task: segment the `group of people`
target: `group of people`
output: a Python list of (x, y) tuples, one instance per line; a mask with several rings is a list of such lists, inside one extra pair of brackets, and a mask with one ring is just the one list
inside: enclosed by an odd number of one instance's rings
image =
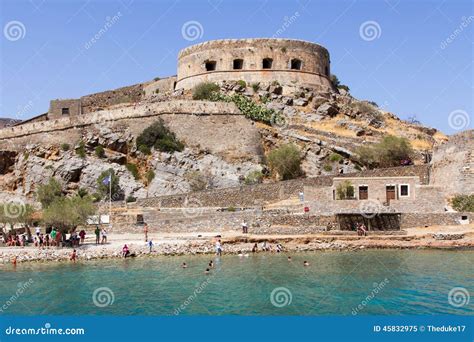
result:
[[(271, 244), (267, 243), (267, 241), (263, 241), (261, 245), (261, 250), (264, 252), (274, 252), (279, 253), (283, 251), (283, 246), (279, 243), (275, 245), (275, 250)], [(252, 249), (252, 253), (255, 253), (259, 251), (258, 243), (255, 243)]]
[(101, 230), (97, 224), (96, 227), (94, 231), (95, 235), (95, 243), (96, 245), (101, 244), (106, 244), (107, 242), (107, 231), (104, 226)]
[(78, 234), (74, 229), (69, 235), (69, 237), (59, 229), (52, 227), (49, 233), (42, 233), (40, 227), (35, 227), (35, 234), (29, 239), (27, 233), (9, 235), (3, 242), (5, 245), (11, 247), (16, 246), (23, 247), (28, 246), (31, 242), (36, 247), (40, 248), (40, 249), (52, 247), (61, 247), (65, 246), (76, 247), (80, 245), (80, 243), (84, 243), (86, 234), (85, 230), (81, 230)]

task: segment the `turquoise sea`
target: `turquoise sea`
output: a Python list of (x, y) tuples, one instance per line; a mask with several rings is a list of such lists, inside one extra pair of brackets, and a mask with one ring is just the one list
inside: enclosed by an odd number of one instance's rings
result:
[[(88, 262), (48, 264), (20, 264), (15, 268), (11, 265), (0, 266), (0, 314), (5, 315), (175, 315), (366, 315), (451, 314), (474, 315), (474, 251), (406, 250), (370, 250), (353, 252), (292, 253), (292, 261), (287, 261), (287, 254), (259, 254), (242, 257), (227, 255), (217, 258), (213, 256), (183, 256), (104, 260)], [(208, 276), (203, 272), (212, 258), (215, 265)], [(190, 266), (185, 269), (180, 267), (184, 261)], [(311, 264), (307, 267), (302, 266), (305, 260)]]

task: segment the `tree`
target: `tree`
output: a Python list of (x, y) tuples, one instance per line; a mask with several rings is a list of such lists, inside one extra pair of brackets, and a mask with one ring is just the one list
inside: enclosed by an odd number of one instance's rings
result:
[(290, 144), (283, 145), (278, 148), (273, 150), (269, 153), (268, 158), (269, 166), (273, 173), (280, 179), (285, 180), (296, 178), (302, 175), (301, 164), (301, 156), (299, 148), (295, 145), (290, 143)]
[[(11, 229), (14, 225), (19, 223), (24, 224), (28, 235), (28, 239), (31, 239), (31, 232), (28, 225), (31, 225), (33, 219), (33, 215), (35, 211), (33, 207), (30, 205), (21, 201), (10, 201), (5, 203), (0, 203), (0, 222), (5, 226), (10, 225)], [(2, 234), (5, 238), (6, 233), (2, 227)]]
[[(119, 183), (120, 179), (115, 173), (113, 169), (108, 170), (101, 173), (97, 180), (98, 187), (98, 191), (102, 198), (110, 199), (110, 195), (112, 196), (112, 200), (117, 200), (121, 199), (123, 195)], [(110, 178), (111, 186), (108, 181), (110, 175)]]
[(193, 100), (210, 100), (214, 94), (214, 93), (219, 92), (220, 89), (218, 85), (214, 83), (206, 82), (204, 82), (197, 85), (193, 88)]
[(43, 211), (43, 220), (46, 225), (53, 226), (64, 232), (69, 231), (77, 226), (86, 224), (88, 218), (96, 213), (97, 209), (93, 203), (91, 196), (81, 197), (79, 196), (69, 197), (62, 196), (64, 197), (57, 198)]
[(149, 154), (151, 148), (153, 147), (158, 150), (163, 152), (167, 152), (182, 151), (184, 148), (184, 144), (177, 139), (173, 132), (170, 131), (164, 124), (163, 120), (160, 119), (148, 127), (137, 137), (136, 141), (137, 149), (143, 153)]
[(405, 161), (411, 161), (414, 153), (410, 142), (405, 138), (393, 136), (385, 136), (382, 141), (374, 145), (361, 147), (357, 149), (358, 159), (359, 163), (369, 168), (386, 167), (391, 167), (403, 165)]
[(56, 178), (51, 177), (48, 182), (48, 183), (43, 185), (39, 185), (36, 195), (38, 200), (41, 204), (43, 209), (47, 208), (56, 198), (62, 196), (62, 186)]

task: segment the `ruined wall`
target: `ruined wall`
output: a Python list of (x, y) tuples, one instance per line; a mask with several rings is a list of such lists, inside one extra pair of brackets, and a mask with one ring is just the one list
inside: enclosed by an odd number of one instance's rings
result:
[(431, 184), (443, 187), (447, 195), (462, 194), (470, 194), (474, 193), (474, 130), (470, 130), (454, 135), (449, 138), (449, 142), (440, 145), (435, 148), (433, 154), (432, 163)]
[(54, 100), (50, 101), (50, 107), (48, 113), (48, 119), (53, 120), (61, 118), (65, 116), (78, 116), (82, 114), (81, 100), (77, 99), (62, 99), (60, 100)]
[(134, 85), (128, 86), (120, 88), (114, 90), (106, 91), (85, 96), (81, 97), (80, 99), (82, 106), (82, 111), (84, 114), (99, 111), (111, 106), (119, 104), (128, 103), (135, 103), (139, 102), (142, 98), (144, 94), (143, 85), (141, 84), (136, 84)]
[[(326, 91), (331, 90), (331, 84), (329, 80), (330, 72), (330, 63), (328, 51), (320, 45), (304, 41), (285, 39), (239, 39), (235, 40), (218, 40), (206, 42), (189, 47), (180, 51), (178, 58), (178, 80), (176, 88), (182, 88), (189, 89), (202, 82), (215, 82), (231, 80), (243, 80), (249, 83), (269, 83), (276, 81), (283, 85), (291, 85), (296, 83), (302, 86), (310, 86)], [(264, 70), (263, 61), (266, 57), (272, 59), (271, 68)], [(237, 58), (243, 60), (241, 69), (234, 69), (234, 62)], [(206, 62), (215, 62), (215, 70), (210, 71), (206, 70)], [(292, 60), (300, 60), (300, 70), (292, 69)]]
[(169, 77), (149, 82), (143, 85), (144, 95), (145, 97), (149, 97), (155, 94), (161, 94), (175, 90), (174, 89), (174, 87), (177, 80), (177, 76), (172, 76), (174, 77)]

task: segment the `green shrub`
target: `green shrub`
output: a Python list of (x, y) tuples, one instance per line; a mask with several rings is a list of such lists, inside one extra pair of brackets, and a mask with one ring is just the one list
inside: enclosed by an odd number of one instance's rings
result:
[(158, 90), (157, 88), (155, 91), (155, 94), (159, 94), (160, 92), (159, 88)]
[(330, 79), (331, 82), (334, 88), (339, 89), (343, 89), (349, 92), (350, 88), (347, 85), (341, 84), (338, 78), (335, 74), (331, 74)]
[(338, 163), (343, 160), (343, 158), (340, 154), (336, 153), (332, 153), (329, 157), (329, 160), (332, 162), (336, 162)]
[(128, 170), (132, 173), (133, 177), (137, 180), (139, 179), (139, 173), (137, 165), (132, 163), (127, 163), (126, 166), (127, 170)]
[(273, 110), (269, 109), (262, 105), (256, 103), (251, 99), (247, 97), (240, 94), (234, 94), (230, 96), (215, 93), (211, 100), (218, 101), (233, 102), (246, 117), (254, 121), (262, 122), (270, 125), (275, 122), (282, 123), (284, 122), (284, 118), (278, 113)]
[(146, 155), (150, 155), (151, 154), (151, 150), (148, 146), (144, 145), (139, 145), (137, 148), (140, 152)]
[(24, 152), (23, 155), (23, 157), (25, 161), (28, 160), (29, 156), (29, 152)]
[(403, 160), (411, 160), (414, 153), (410, 143), (406, 138), (391, 136), (385, 136), (381, 142), (370, 146), (365, 146), (357, 148), (358, 160), (359, 163), (369, 168), (400, 166)]
[(84, 158), (86, 157), (86, 153), (85, 144), (83, 141), (80, 141), (78, 146), (75, 151), (76, 151), (76, 153), (80, 158)]
[(263, 179), (263, 173), (260, 171), (256, 171), (258, 170), (254, 171), (253, 171), (247, 174), (244, 180), (244, 182), (246, 185), (250, 185), (255, 184), (262, 183)]
[(152, 170), (148, 170), (146, 173), (145, 177), (146, 177), (147, 184), (150, 184), (153, 180), (155, 177), (155, 172)]
[(244, 88), (246, 88), (247, 85), (245, 81), (244, 80), (240, 80), (238, 82), (237, 80), (237, 84), (241, 87)]
[(236, 210), (236, 208), (232, 206), (229, 206), (227, 209), (228, 212), (235, 212)]
[(271, 151), (268, 156), (268, 160), (270, 168), (274, 174), (276, 174), (280, 179), (284, 180), (293, 179), (298, 177), (302, 175), (301, 164), (302, 159), (299, 148), (293, 144), (287, 144), (281, 146), (278, 148)]
[(220, 89), (218, 85), (214, 83), (206, 82), (204, 82), (197, 85), (193, 88), (193, 100), (208, 100), (212, 98), (213, 94), (214, 93), (219, 92)]
[(155, 76), (154, 81), (159, 81), (160, 79), (160, 77), (156, 77)]
[(337, 199), (341, 200), (346, 199), (353, 199), (355, 194), (354, 187), (350, 181), (346, 180), (338, 185), (336, 188)]
[(98, 158), (102, 158), (105, 157), (105, 152), (104, 148), (100, 145), (98, 145), (95, 149), (95, 153)]
[(102, 198), (102, 195), (99, 193), (97, 192), (92, 194), (92, 198), (93, 202), (100, 202)]
[(260, 83), (258, 82), (254, 83), (251, 86), (254, 92), (258, 92), (260, 89)]
[(331, 172), (333, 169), (332, 165), (330, 164), (326, 164), (323, 166), (323, 170), (327, 172)]
[(65, 143), (61, 144), (61, 147), (62, 151), (69, 151), (70, 149), (70, 145), (68, 143)]
[(474, 212), (474, 194), (470, 194), (472, 195), (457, 195), (453, 198), (451, 200), (451, 204), (453, 208), (457, 211), (462, 212)]
[(126, 202), (128, 203), (135, 202), (137, 201), (137, 198), (136, 198), (131, 195), (130, 195), (126, 198)]
[(41, 203), (43, 209), (47, 208), (54, 200), (62, 196), (62, 191), (63, 191), (61, 183), (55, 178), (51, 177), (47, 184), (40, 184), (37, 189), (36, 196), (37, 201)]
[(184, 144), (179, 141), (175, 136), (173, 132), (170, 131), (166, 128), (162, 119), (160, 119), (147, 128), (137, 137), (136, 142), (138, 150), (146, 154), (150, 154), (151, 153), (150, 149), (153, 147), (158, 150), (163, 152), (167, 152), (182, 151), (184, 148)]
[(88, 196), (88, 190), (84, 188), (79, 188), (77, 194), (78, 196), (82, 198)]

